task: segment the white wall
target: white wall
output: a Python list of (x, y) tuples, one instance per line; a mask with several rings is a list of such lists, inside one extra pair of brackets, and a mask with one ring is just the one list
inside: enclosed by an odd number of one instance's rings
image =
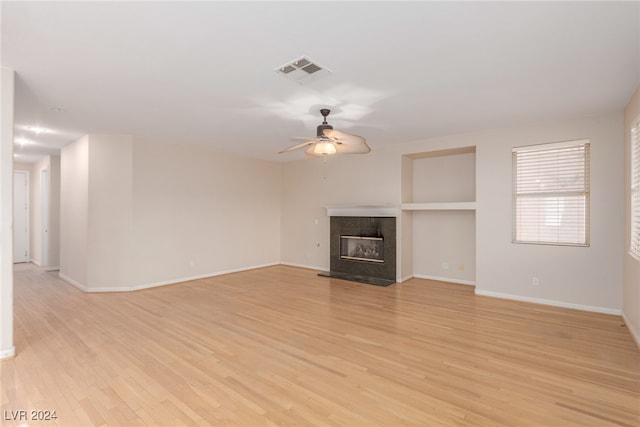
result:
[(88, 223), (87, 236), (88, 242), (87, 275), (87, 287), (91, 289), (114, 290), (131, 287), (134, 281), (133, 274), (132, 234), (133, 218), (132, 182), (133, 170), (133, 140), (131, 136), (123, 135), (89, 135), (88, 154)]
[(417, 277), (448, 280), (459, 283), (474, 284), (475, 280), (476, 248), (476, 219), (474, 211), (414, 211), (413, 215), (413, 275)]
[(413, 173), (412, 202), (470, 202), (475, 201), (476, 161), (475, 152), (446, 155), (414, 159), (412, 169)]
[(88, 284), (87, 270), (88, 266), (88, 252), (89, 244), (88, 240), (89, 188), (89, 137), (85, 136), (61, 149), (61, 164), (60, 179), (61, 183), (60, 206), (60, 276), (81, 288), (86, 288)]
[(49, 239), (48, 237), (49, 247), (48, 254), (49, 256), (48, 269), (58, 269), (60, 264), (60, 175), (61, 170), (60, 165), (60, 155), (51, 155), (49, 163), (49, 178), (50, 182), (49, 187), (50, 192), (49, 203)]
[(217, 153), (206, 149), (135, 140), (130, 136), (106, 135), (89, 135), (62, 149), (61, 240), (61, 277), (86, 291), (123, 291), (176, 282), (238, 270), (279, 263), (280, 233), (281, 168), (279, 164)]
[(14, 71), (3, 67), (0, 70), (0, 359), (13, 356), (15, 352), (13, 333), (13, 136), (14, 114)]
[(87, 135), (62, 149), (61, 155), (60, 234), (60, 276), (83, 290), (111, 290), (128, 289), (132, 282), (132, 199), (132, 140), (131, 136), (109, 135)]
[[(602, 117), (593, 117), (560, 123), (550, 123), (436, 138), (384, 148), (373, 147), (371, 155), (328, 159), (325, 180), (320, 172), (321, 160), (311, 159), (285, 164), (283, 172), (283, 229), (282, 260), (286, 263), (328, 269), (328, 221), (322, 221), (316, 227), (313, 220), (326, 214), (323, 205), (337, 203), (399, 203), (402, 155), (421, 152), (471, 146), (476, 146), (476, 292), (483, 294), (522, 299), (609, 312), (620, 312), (622, 305), (623, 184), (623, 152), (622, 113), (616, 113)], [(515, 146), (585, 138), (591, 139), (591, 246), (587, 248), (511, 244), (511, 148)], [(539, 277), (539, 286), (531, 286), (531, 276)], [(316, 240), (324, 244), (316, 250)]]
[(220, 153), (201, 148), (161, 144), (151, 141), (136, 141), (134, 145), (133, 193), (134, 209), (133, 238), (135, 270), (134, 281), (138, 286), (169, 282), (280, 263), (280, 242), (281, 168), (279, 164)]
[(624, 266), (624, 286), (623, 293), (624, 297), (623, 314), (627, 325), (640, 347), (640, 262), (628, 254), (630, 243), (631, 222), (630, 217), (630, 198), (631, 194), (630, 181), (630, 130), (635, 122), (640, 116), (640, 86), (631, 99), (625, 111), (624, 130), (625, 138), (625, 238), (623, 250), (624, 258), (623, 262)]
[[(606, 116), (500, 132), (491, 132), (479, 137), (477, 156), (478, 181), (477, 186), (477, 261), (476, 272), (477, 292), (492, 295), (506, 295), (550, 303), (557, 302), (583, 308), (619, 313), (622, 307), (622, 293), (623, 191), (623, 142), (621, 114)], [(591, 142), (591, 191), (590, 248), (578, 247), (511, 244), (511, 147), (539, 143), (579, 139), (588, 138)], [(539, 286), (532, 286), (532, 277), (539, 277)]]

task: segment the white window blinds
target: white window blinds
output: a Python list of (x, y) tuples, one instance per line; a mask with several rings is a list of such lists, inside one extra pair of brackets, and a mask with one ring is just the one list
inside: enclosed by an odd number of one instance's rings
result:
[(590, 144), (588, 140), (581, 140), (514, 148), (512, 153), (513, 169), (513, 222), (512, 239), (514, 243), (526, 243), (589, 246), (589, 220), (590, 198), (589, 184), (590, 156)]
[(631, 131), (631, 174), (630, 178), (631, 184), (631, 233), (629, 253), (640, 260), (640, 118)]

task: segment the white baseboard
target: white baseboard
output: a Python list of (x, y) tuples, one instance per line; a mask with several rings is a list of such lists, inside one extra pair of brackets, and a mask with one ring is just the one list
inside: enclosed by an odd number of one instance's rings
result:
[(467, 280), (451, 278), (447, 277), (442, 277), (427, 275), (418, 274), (414, 274), (413, 277), (423, 279), (433, 280), (438, 281), (447, 282), (466, 285), (473, 286), (475, 286), (475, 281), (471, 281)]
[(37, 259), (30, 258), (29, 262), (37, 266), (38, 267), (42, 268), (46, 271), (56, 271), (60, 270), (60, 267), (58, 266), (45, 266), (41, 265), (40, 261), (36, 260)]
[(60, 267), (58, 266), (42, 266), (41, 263), (34, 259), (30, 259), (30, 261), (29, 262), (43, 269), (48, 272), (52, 271), (56, 271), (60, 270)]
[(327, 271), (330, 269), (328, 268), (315, 266), (300, 264), (295, 263), (281, 262), (280, 264), (282, 265), (294, 267), (302, 268), (320, 271)]
[(587, 311), (607, 314), (620, 315), (622, 314), (621, 310), (602, 307), (583, 305), (559, 301), (536, 298), (515, 295), (489, 291), (481, 290), (475, 288), (475, 295), (487, 296), (504, 299), (533, 303), (552, 306)]
[(87, 286), (67, 276), (61, 272), (58, 273), (59, 278), (70, 284), (80, 290), (84, 292), (88, 292)]
[(640, 331), (638, 331), (635, 327), (628, 319), (623, 310), (622, 315), (622, 317), (626, 326), (630, 332), (635, 342), (639, 349), (640, 347)]
[(14, 357), (16, 353), (15, 351), (15, 347), (13, 346), (7, 349), (4, 349), (0, 351), (0, 360), (3, 359)]
[(412, 275), (408, 275), (404, 277), (397, 277), (396, 280), (397, 283), (402, 283), (409, 280), (415, 276)]
[[(125, 290), (128, 291), (136, 291), (156, 287), (170, 285), (190, 281), (234, 273), (279, 265), (279, 263), (270, 263), (234, 269), (225, 270), (217, 272), (209, 273), (164, 281), (145, 284), (137, 285), (131, 287)], [(112, 292), (112, 291), (98, 290), (94, 290), (91, 292)], [(113, 291), (120, 291), (120, 288)]]
[(216, 272), (179, 278), (163, 281), (137, 285), (117, 287), (110, 287), (90, 288), (68, 277), (61, 273), (59, 273), (59, 277), (84, 292), (91, 293), (116, 292), (128, 292), (175, 284), (190, 281), (239, 272), (278, 265), (280, 263), (267, 263), (269, 264), (264, 264)]

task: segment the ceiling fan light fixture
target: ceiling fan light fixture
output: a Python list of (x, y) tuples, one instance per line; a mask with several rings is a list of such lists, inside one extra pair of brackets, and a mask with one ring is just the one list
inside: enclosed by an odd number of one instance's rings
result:
[(317, 142), (313, 150), (314, 154), (323, 155), (331, 155), (336, 153), (336, 148), (334, 144), (330, 142)]

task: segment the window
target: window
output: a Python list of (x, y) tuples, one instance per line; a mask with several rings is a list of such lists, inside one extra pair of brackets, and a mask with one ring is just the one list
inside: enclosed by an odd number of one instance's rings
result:
[(590, 144), (588, 140), (580, 140), (513, 148), (512, 152), (513, 172), (513, 219), (512, 242), (517, 243), (526, 243), (583, 246), (589, 246), (589, 213), (590, 201), (589, 180), (590, 158)]
[(630, 178), (631, 190), (631, 233), (629, 254), (640, 260), (640, 117), (631, 130), (631, 174)]

